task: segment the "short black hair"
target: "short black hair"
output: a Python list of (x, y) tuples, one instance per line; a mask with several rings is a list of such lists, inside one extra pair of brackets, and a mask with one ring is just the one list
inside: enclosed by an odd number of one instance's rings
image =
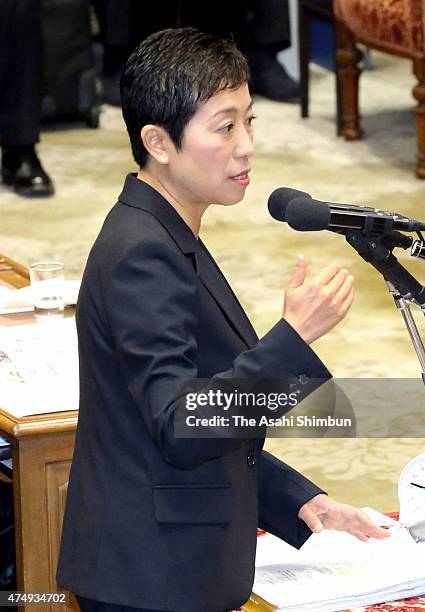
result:
[(148, 124), (159, 125), (166, 130), (178, 150), (181, 146), (185, 127), (196, 111), (200, 104), (204, 103), (216, 93), (227, 88), (236, 89), (249, 81), (250, 77), (247, 60), (231, 41), (188, 27), (160, 31), (149, 36), (136, 48), (127, 61), (120, 82), (122, 110), (129, 135), (134, 158), (141, 168), (147, 163), (148, 154), (139, 135), (143, 126)]

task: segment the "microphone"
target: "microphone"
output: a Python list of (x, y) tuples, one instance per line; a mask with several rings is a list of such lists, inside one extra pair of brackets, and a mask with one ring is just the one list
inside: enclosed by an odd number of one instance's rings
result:
[[(425, 243), (399, 233), (398, 228), (408, 232), (419, 232), (425, 228), (424, 223), (396, 214), (369, 207), (323, 202), (312, 199), (310, 195), (292, 189), (280, 188), (273, 192), (269, 198), (268, 207), (271, 216), (277, 220), (287, 222), (294, 229), (300, 231), (317, 231), (325, 229), (345, 235), (347, 241), (359, 254), (362, 258), (374, 267), (407, 299), (412, 300), (425, 311), (425, 288), (399, 263), (391, 251), (396, 246), (406, 249), (411, 247), (411, 255), (425, 259)], [(378, 240), (371, 232), (383, 234)], [(365, 230), (360, 232), (352, 230)]]
[(386, 234), (394, 230), (399, 230), (407, 232), (416, 232), (425, 230), (425, 223), (405, 217), (399, 214), (369, 207), (318, 201), (311, 198), (309, 194), (301, 193), (300, 196), (296, 190), (283, 188), (279, 188), (272, 193), (269, 199), (268, 206), (270, 214), (279, 221), (285, 221), (294, 229), (298, 231), (318, 231), (326, 229), (336, 231), (340, 230), (359, 229), (369, 232)]
[(311, 196), (305, 192), (290, 188), (281, 187), (273, 191), (268, 200), (268, 209), (271, 216), (275, 219), (282, 222), (286, 222), (286, 209), (289, 203), (296, 198), (301, 197), (312, 200)]

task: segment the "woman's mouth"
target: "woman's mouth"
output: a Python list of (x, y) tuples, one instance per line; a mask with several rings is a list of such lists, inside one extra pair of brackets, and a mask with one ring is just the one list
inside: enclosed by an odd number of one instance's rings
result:
[(245, 187), (249, 185), (250, 181), (250, 179), (248, 175), (248, 170), (237, 175), (228, 178), (230, 179), (230, 180), (239, 185)]

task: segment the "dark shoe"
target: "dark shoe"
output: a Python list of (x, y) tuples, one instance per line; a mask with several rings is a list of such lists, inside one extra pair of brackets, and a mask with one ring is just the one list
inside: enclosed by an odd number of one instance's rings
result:
[(10, 147), (2, 149), (2, 159), (1, 172), (4, 185), (13, 186), (14, 190), (18, 195), (28, 197), (45, 197), (53, 195), (54, 191), (54, 187), (52, 181), (43, 168), (33, 145), (24, 147)]
[(254, 53), (249, 56), (249, 60), (251, 72), (251, 92), (256, 93), (275, 101), (287, 102), (290, 101), (298, 101), (300, 94), (299, 84), (289, 76), (285, 69), (277, 60), (274, 54), (263, 51)]

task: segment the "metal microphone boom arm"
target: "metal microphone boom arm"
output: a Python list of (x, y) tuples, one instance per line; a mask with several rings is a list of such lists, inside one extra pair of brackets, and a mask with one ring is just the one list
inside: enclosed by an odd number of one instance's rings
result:
[(398, 261), (389, 248), (381, 243), (385, 241), (385, 235), (380, 235), (364, 233), (360, 230), (345, 230), (344, 232), (347, 242), (358, 252), (360, 256), (382, 274), (398, 309), (402, 315), (420, 363), (422, 378), (425, 385), (425, 348), (410, 310), (409, 304), (406, 300), (415, 302), (422, 310), (425, 316), (425, 289)]
[(374, 267), (384, 276), (385, 280), (390, 281), (398, 290), (403, 297), (414, 302), (425, 311), (425, 287), (418, 282), (398, 261), (396, 257), (392, 254), (391, 250), (382, 244), (382, 240), (385, 240), (385, 235), (369, 234), (364, 234), (359, 230), (345, 230), (346, 241), (359, 253), (359, 255)]

